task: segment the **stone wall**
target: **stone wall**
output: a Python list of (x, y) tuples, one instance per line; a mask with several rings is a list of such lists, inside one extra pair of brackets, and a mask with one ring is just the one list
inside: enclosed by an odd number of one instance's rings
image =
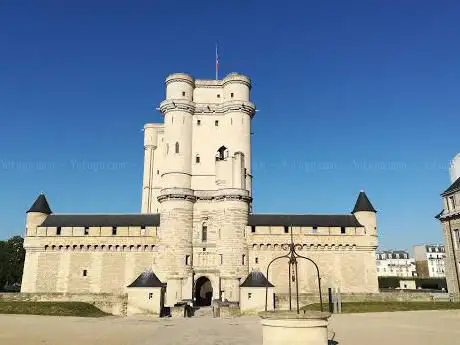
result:
[(77, 294), (67, 293), (0, 293), (0, 301), (32, 302), (83, 302), (92, 304), (104, 312), (115, 315), (125, 316), (127, 311), (127, 294), (116, 295), (112, 294), (94, 293)]
[[(301, 245), (297, 250), (298, 254), (312, 259), (318, 266), (320, 272), (322, 288), (327, 290), (328, 287), (339, 287), (343, 292), (354, 293), (378, 293), (378, 285), (375, 254), (375, 237), (362, 235), (312, 235), (304, 231), (300, 234), (295, 235), (294, 241)], [(260, 270), (265, 274), (269, 262), (279, 256), (285, 255), (287, 251), (283, 250), (282, 244), (290, 242), (289, 234), (250, 234), (248, 238), (249, 254), (249, 270)], [(316, 268), (312, 263), (304, 259), (298, 259), (298, 268), (299, 292), (304, 293), (314, 293), (318, 288)], [(274, 262), (271, 266), (268, 279), (275, 287), (275, 293), (284, 293), (288, 291), (289, 273), (287, 259), (281, 259)]]
[(46, 250), (31, 249), (27, 249), (21, 292), (28, 293), (106, 293), (121, 294), (126, 292), (126, 287), (144, 271), (152, 268), (155, 252), (151, 251), (143, 252), (102, 251), (86, 251)]
[[(388, 302), (392, 301), (405, 302), (421, 302), (444, 301), (450, 301), (449, 294), (445, 293), (412, 292), (405, 291), (397, 291), (393, 292), (367, 293), (341, 293), (342, 302)], [(275, 294), (275, 309), (289, 309), (289, 297), (287, 293)], [(319, 303), (319, 294), (299, 294), (299, 302), (300, 306), (316, 303)], [(328, 295), (327, 290), (323, 292), (323, 302), (326, 309), (327, 307)], [(296, 297), (294, 292), (292, 298), (292, 305), (295, 309), (296, 301)]]

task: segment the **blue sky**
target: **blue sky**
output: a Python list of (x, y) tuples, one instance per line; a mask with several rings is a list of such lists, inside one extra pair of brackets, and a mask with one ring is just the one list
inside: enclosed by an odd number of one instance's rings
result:
[(25, 212), (40, 192), (45, 192), (54, 212), (140, 212), (144, 123), (160, 121), (161, 117), (154, 109), (164, 96), (163, 78), (171, 72), (185, 71), (201, 79), (214, 77), (214, 44), (220, 42), (222, 74), (235, 71), (249, 75), (253, 81), (253, 100), (260, 110), (253, 121), (254, 212), (313, 213), (350, 213), (360, 189), (364, 189), (377, 210), (381, 248), (410, 248), (414, 243), (441, 242), (440, 226), (433, 217), (441, 208), (439, 193), (449, 186), (448, 162), (460, 149), (458, 134), (460, 102), (460, 26), (458, 22), (460, 3), (456, 1), (373, 0), (351, 1), (229, 1), (3, 1), (0, 13), (0, 206), (0, 238), (23, 233)]

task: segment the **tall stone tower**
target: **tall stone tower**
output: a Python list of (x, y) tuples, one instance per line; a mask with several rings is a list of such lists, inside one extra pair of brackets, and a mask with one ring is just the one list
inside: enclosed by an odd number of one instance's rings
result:
[(167, 282), (167, 305), (181, 300), (194, 298), (198, 279), (206, 279), (212, 287), (213, 298), (222, 297), (231, 301), (239, 301), (239, 284), (248, 274), (248, 251), (245, 236), (251, 199), (252, 180), (251, 169), (251, 120), (255, 112), (255, 107), (250, 101), (251, 81), (246, 77), (237, 73), (230, 74), (222, 80), (196, 80), (187, 74), (177, 73), (166, 77), (166, 98), (160, 105), (160, 110), (164, 117), (164, 124), (145, 124), (145, 158), (142, 209), (143, 213), (160, 213), (159, 249), (155, 270), (163, 282)]

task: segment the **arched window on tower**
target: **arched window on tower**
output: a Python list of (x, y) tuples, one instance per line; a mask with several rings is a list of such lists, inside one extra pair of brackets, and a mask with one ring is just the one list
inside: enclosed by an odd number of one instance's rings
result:
[(226, 160), (224, 159), (228, 158), (228, 150), (225, 146), (221, 146), (218, 150), (216, 156), (216, 161), (222, 160)]
[(201, 233), (202, 242), (207, 242), (207, 225), (205, 222), (202, 226), (202, 235)]
[(179, 152), (179, 144), (177, 141), (175, 144), (175, 153), (178, 154)]

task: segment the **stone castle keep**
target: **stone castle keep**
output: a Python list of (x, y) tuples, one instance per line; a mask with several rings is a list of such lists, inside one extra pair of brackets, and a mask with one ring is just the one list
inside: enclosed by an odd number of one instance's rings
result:
[[(361, 192), (351, 213), (334, 215), (302, 214), (252, 214), (251, 122), (255, 114), (255, 105), (250, 101), (251, 82), (247, 77), (234, 73), (221, 80), (197, 80), (186, 74), (178, 73), (166, 77), (166, 98), (159, 106), (165, 122), (145, 124), (145, 156), (142, 195), (142, 212), (138, 214), (54, 214), (42, 193), (28, 211), (25, 242), (26, 254), (22, 292), (53, 292), (126, 294), (131, 287), (151, 288), (162, 287), (162, 304), (171, 306), (180, 301), (194, 299), (196, 304), (209, 304), (212, 298), (247, 304), (258, 297), (252, 293), (241, 293), (243, 288), (256, 288), (267, 283), (263, 273), (272, 259), (283, 254), (282, 244), (289, 243), (291, 231), (295, 242), (302, 245), (301, 254), (314, 260), (319, 265), (323, 288), (338, 287), (344, 292), (378, 292), (375, 253), (377, 243), (376, 212), (365, 193)], [(317, 285), (315, 268), (303, 260), (299, 266), (299, 289), (301, 293), (314, 293)], [(288, 292), (287, 263), (274, 264), (268, 279), (277, 295)]]

